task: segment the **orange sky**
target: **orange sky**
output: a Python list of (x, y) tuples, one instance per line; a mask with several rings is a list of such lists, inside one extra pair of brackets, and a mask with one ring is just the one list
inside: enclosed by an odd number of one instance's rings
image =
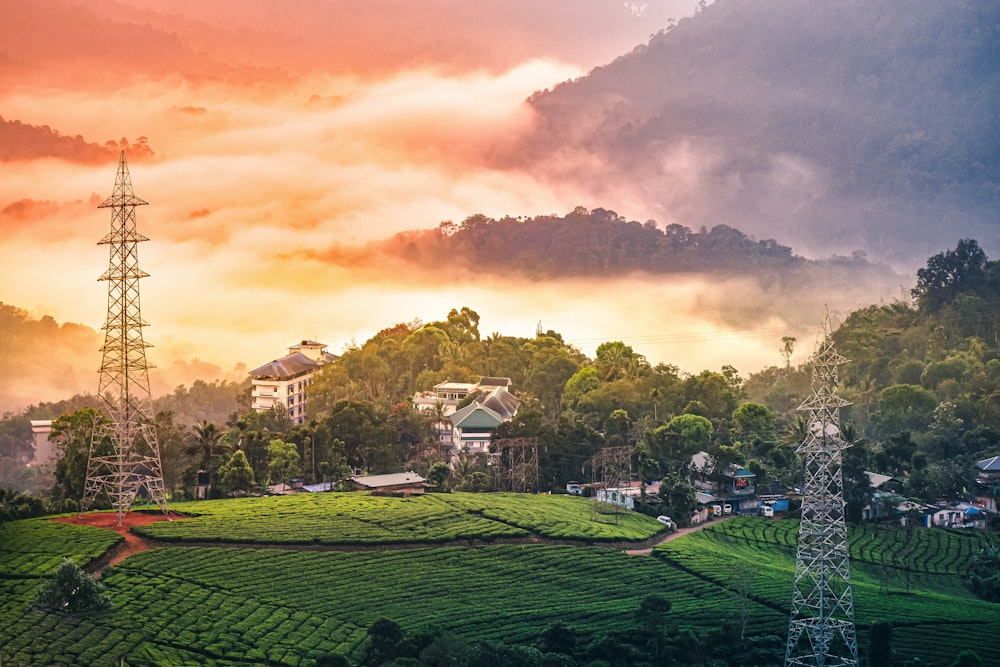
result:
[[(95, 206), (113, 190), (118, 148), (103, 145), (126, 137), (134, 192), (152, 205), (138, 209), (139, 229), (153, 240), (140, 247), (140, 266), (152, 276), (141, 283), (151, 362), (168, 369), (176, 360), (209, 362), (231, 379), (284, 353), (286, 347), (306, 337), (326, 342), (335, 353), (399, 321), (443, 319), (449, 309), (469, 306), (481, 314), (483, 333), (532, 336), (537, 323), (560, 332), (589, 355), (602, 340), (625, 340), (652, 360), (674, 363), (691, 372), (732, 363), (746, 373), (779, 362), (780, 336), (797, 335), (811, 346), (822, 312), (793, 323), (777, 317), (741, 322), (719, 290), (759, 291), (758, 286), (693, 279), (634, 283), (493, 285), (482, 281), (437, 281), (401, 275), (391, 264), (377, 280), (317, 259), (304, 259), (304, 251), (358, 243), (479, 213), (496, 217), (569, 212), (577, 205), (608, 208), (640, 221), (650, 217), (639, 201), (593, 201), (590, 194), (541, 182), (530, 174), (491, 167), (489, 157), (534, 122), (524, 98), (625, 53), (674, 19), (692, 13), (695, 1), (547, 0), (464, 1), (460, 0), (329, 0), (289, 5), (275, 0), (118, 0), (5, 0), (0, 6), (0, 214), (4, 275), (0, 300), (39, 315), (100, 328), (106, 309), (106, 284), (95, 280), (107, 266), (106, 249), (95, 244), (107, 231), (111, 215)], [(174, 374), (162, 384), (191, 380)]]

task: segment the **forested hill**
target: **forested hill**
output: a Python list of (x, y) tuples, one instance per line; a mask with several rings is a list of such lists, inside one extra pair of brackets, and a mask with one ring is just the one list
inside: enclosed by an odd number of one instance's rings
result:
[(761, 238), (779, 238), (813, 257), (861, 249), (910, 271), (957, 238), (977, 238), (988, 253), (1000, 254), (1000, 114), (1000, 3), (979, 1), (815, 0), (718, 0), (611, 63), (586, 76), (533, 96), (530, 102), (538, 116), (536, 130), (503, 154), (511, 166), (526, 167), (562, 186), (577, 185), (600, 201), (641, 203), (643, 214), (695, 228), (726, 223)]
[(869, 262), (861, 252), (818, 261), (806, 260), (772, 239), (757, 240), (728, 225), (694, 231), (676, 223), (662, 229), (652, 219), (642, 223), (624, 218), (613, 211), (599, 208), (592, 211), (578, 207), (564, 216), (548, 215), (519, 219), (507, 217), (498, 220), (482, 215), (471, 216), (459, 224), (444, 221), (437, 229), (402, 233), (385, 242), (382, 249), (415, 264), (427, 268), (457, 265), (480, 274), (501, 275), (515, 273), (532, 278), (595, 277), (621, 276), (636, 272), (661, 273), (751, 274), (758, 277), (782, 273), (799, 276), (809, 273), (849, 268), (857, 279), (862, 274), (891, 281), (896, 278), (886, 265)]

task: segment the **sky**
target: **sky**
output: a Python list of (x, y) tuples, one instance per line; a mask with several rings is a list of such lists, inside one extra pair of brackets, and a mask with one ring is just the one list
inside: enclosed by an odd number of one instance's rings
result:
[[(334, 354), (398, 322), (442, 320), (450, 309), (467, 306), (480, 313), (482, 333), (532, 337), (537, 325), (557, 331), (589, 356), (602, 341), (623, 340), (651, 361), (675, 364), (690, 373), (731, 363), (744, 373), (780, 363), (781, 336), (798, 336), (807, 357), (822, 317), (822, 303), (802, 303), (795, 317), (741, 311), (767, 288), (747, 279), (720, 282), (697, 277), (578, 282), (483, 281), (449, 274), (414, 276), (388, 262), (378, 276), (322, 259), (330, 248), (362, 245), (402, 231), (429, 228), (480, 213), (493, 217), (568, 213), (577, 206), (610, 208), (631, 219), (648, 220), (642, 202), (595, 201), (592, 193), (541, 180), (527, 171), (499, 168), (491, 157), (532, 126), (527, 97), (623, 55), (669, 23), (694, 13), (695, 1), (547, 0), (422, 0), (325, 0), (288, 6), (277, 0), (81, 0), (6, 0), (0, 4), (0, 262), (4, 268), (0, 301), (42, 316), (99, 329), (105, 318), (107, 248), (96, 243), (109, 230), (110, 212), (96, 207), (112, 191), (120, 149), (125, 148), (135, 194), (151, 204), (137, 209), (138, 229), (152, 240), (140, 245), (142, 309), (154, 372), (154, 394), (198, 378), (242, 380), (248, 370), (280, 356), (301, 339), (324, 341)], [(869, 293), (841, 295), (833, 310), (864, 303)]]

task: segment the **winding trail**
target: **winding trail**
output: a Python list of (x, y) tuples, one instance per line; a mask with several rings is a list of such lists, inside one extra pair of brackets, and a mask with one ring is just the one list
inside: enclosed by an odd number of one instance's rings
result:
[(180, 513), (170, 511), (166, 514), (129, 511), (125, 514), (121, 524), (117, 524), (117, 515), (112, 512), (101, 512), (57, 518), (51, 520), (69, 524), (97, 527), (114, 531), (122, 535), (124, 539), (85, 569), (99, 575), (102, 569), (119, 563), (135, 553), (159, 548), (130, 531), (133, 526), (146, 525), (161, 521), (188, 518)]
[(680, 528), (673, 532), (668, 532), (648, 547), (639, 549), (626, 549), (625, 553), (629, 555), (650, 555), (654, 547), (661, 543), (669, 541), (690, 533), (699, 531), (709, 526), (714, 525), (733, 518), (739, 515), (731, 514), (719, 519), (714, 519), (686, 528)]

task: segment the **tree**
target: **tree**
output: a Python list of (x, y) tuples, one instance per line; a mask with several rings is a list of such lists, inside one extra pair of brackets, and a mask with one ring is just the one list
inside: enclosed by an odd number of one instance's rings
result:
[[(90, 408), (84, 408), (70, 414), (64, 414), (53, 420), (50, 439), (55, 441), (58, 454), (55, 470), (56, 483), (53, 488), (53, 495), (59, 500), (70, 500), (78, 502), (82, 499), (87, 473), (91, 441), (97, 424), (110, 424), (110, 421), (103, 412)], [(112, 443), (108, 439), (98, 445), (98, 453), (103, 455), (112, 452)]]
[(202, 470), (210, 471), (210, 478), (214, 467), (215, 446), (220, 440), (223, 434), (214, 423), (204, 420), (195, 425), (189, 435), (189, 446), (188, 453), (194, 455), (200, 455), (199, 465)]
[(279, 481), (284, 484), (293, 477), (300, 474), (299, 465), (300, 457), (296, 445), (279, 439), (274, 439), (269, 442), (267, 450), (270, 462), (268, 468), (272, 481)]
[(219, 469), (220, 484), (225, 492), (232, 494), (247, 493), (255, 481), (254, 473), (243, 451), (238, 449)]
[(965, 650), (960, 652), (955, 661), (951, 663), (950, 667), (983, 667), (983, 662), (975, 652), (971, 650)]
[(880, 394), (879, 407), (874, 416), (874, 420), (882, 434), (891, 435), (906, 430), (923, 430), (929, 423), (934, 409), (937, 405), (937, 398), (934, 393), (917, 385), (898, 384), (886, 388)]
[(633, 379), (650, 367), (643, 356), (638, 354), (629, 346), (620, 341), (602, 343), (596, 349), (594, 365), (600, 378), (607, 381), (629, 377)]
[(466, 492), (482, 492), (491, 491), (493, 484), (491, 477), (487, 473), (479, 471), (474, 471), (464, 476), (456, 490)]
[(686, 477), (672, 473), (661, 479), (660, 492), (660, 497), (666, 500), (670, 507), (677, 525), (686, 526), (690, 525), (690, 518), (697, 508), (696, 495), (696, 490)]
[(404, 632), (399, 624), (391, 620), (382, 618), (375, 621), (368, 628), (369, 642), (364, 661), (364, 665), (379, 666), (398, 655), (398, 649), (404, 638)]
[(912, 296), (919, 301), (921, 307), (933, 311), (954, 300), (959, 294), (977, 291), (983, 284), (987, 257), (975, 240), (965, 239), (959, 241), (955, 249), (945, 251), (929, 258), (926, 267), (917, 271), (917, 284), (911, 291)]
[(748, 402), (739, 406), (732, 412), (733, 437), (749, 447), (750, 452), (759, 456), (765, 455), (776, 442), (775, 421), (773, 414), (766, 406), (756, 403)]
[(545, 653), (558, 653), (572, 656), (576, 653), (577, 641), (576, 629), (560, 621), (555, 621), (539, 635), (539, 649)]
[(970, 576), (970, 582), (973, 593), (982, 599), (993, 602), (1000, 602), (1000, 546), (992, 545), (982, 548), (973, 559)]
[(705, 417), (693, 414), (682, 414), (670, 420), (666, 426), (660, 427), (653, 431), (653, 455), (662, 461), (671, 463), (674, 469), (679, 470), (686, 466), (692, 455), (707, 448), (711, 441), (713, 430), (712, 422)]
[(790, 361), (794, 351), (794, 345), (797, 340), (795, 337), (789, 336), (785, 336), (781, 338), (782, 345), (781, 354), (786, 370), (790, 370)]
[(185, 455), (185, 429), (177, 424), (171, 411), (158, 411), (154, 418), (154, 425), (159, 449), (164, 487), (169, 497), (180, 486), (182, 469), (186, 464)]
[(637, 620), (640, 626), (652, 640), (655, 659), (659, 659), (666, 627), (666, 617), (672, 607), (672, 602), (660, 594), (650, 594), (643, 598), (637, 611)]
[(579, 371), (580, 366), (563, 347), (544, 347), (540, 349), (536, 348), (529, 361), (524, 381), (524, 389), (537, 396), (548, 416), (553, 419), (558, 416), (561, 399), (568, 381)]
[(59, 612), (72, 614), (100, 610), (110, 607), (110, 601), (103, 591), (103, 586), (95, 579), (81, 570), (73, 561), (65, 558), (52, 579), (43, 582), (38, 595), (37, 604), (44, 608)]
[(887, 666), (892, 664), (892, 623), (887, 621), (874, 621), (869, 632), (869, 640), (868, 663), (873, 667), (877, 665), (885, 665)]
[(602, 380), (599, 375), (597, 370), (591, 366), (584, 366), (574, 373), (565, 383), (561, 399), (561, 403), (564, 408), (575, 408), (581, 399), (588, 393), (597, 389), (602, 386)]
[(443, 490), (446, 490), (445, 483), (451, 473), (451, 468), (447, 463), (439, 462), (433, 464), (427, 475), (427, 480), (436, 487)]

